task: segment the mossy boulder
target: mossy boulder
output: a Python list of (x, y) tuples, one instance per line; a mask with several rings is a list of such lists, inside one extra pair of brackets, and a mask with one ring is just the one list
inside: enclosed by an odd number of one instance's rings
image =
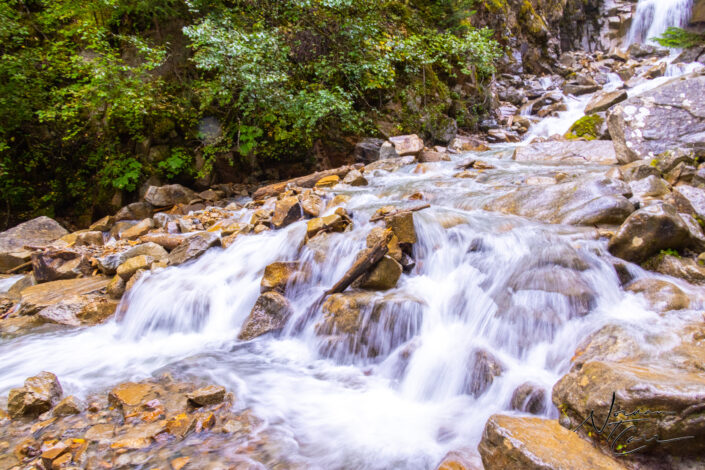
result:
[(604, 118), (598, 115), (588, 115), (579, 119), (570, 127), (569, 131), (565, 134), (565, 138), (572, 140), (578, 139), (595, 140), (601, 136), (602, 132), (602, 127), (604, 123)]

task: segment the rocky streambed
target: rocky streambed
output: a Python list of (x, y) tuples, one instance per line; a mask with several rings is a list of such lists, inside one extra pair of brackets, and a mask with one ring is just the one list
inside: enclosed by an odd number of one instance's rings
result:
[[(507, 73), (497, 81), (498, 113), (484, 136), (459, 136), (446, 147), (429, 147), (415, 135), (363, 141), (357, 148), (358, 163), (258, 188), (223, 184), (199, 193), (178, 185), (148, 187), (143, 199), (73, 234), (44, 216), (0, 234), (1, 301), (0, 426), (0, 468), (189, 468), (454, 469), (703, 468), (705, 389), (703, 370), (705, 279), (704, 77), (698, 51), (674, 60), (652, 46), (636, 45), (624, 54), (564, 54), (558, 73), (540, 77)], [(599, 429), (609, 417), (615, 424)]]

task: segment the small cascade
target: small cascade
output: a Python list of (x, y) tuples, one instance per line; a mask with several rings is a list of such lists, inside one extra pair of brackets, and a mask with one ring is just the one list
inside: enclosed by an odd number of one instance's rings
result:
[(670, 27), (683, 27), (687, 25), (692, 12), (693, 0), (640, 0), (627, 38), (627, 45), (635, 43), (649, 43), (652, 39), (660, 36)]

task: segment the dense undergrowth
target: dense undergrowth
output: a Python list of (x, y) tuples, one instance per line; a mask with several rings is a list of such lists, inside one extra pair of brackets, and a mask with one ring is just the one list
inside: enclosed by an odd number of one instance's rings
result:
[(454, 120), (462, 128), (472, 128), (485, 109), (482, 89), (502, 52), (489, 31), (471, 28), (472, 0), (149, 0), (0, 0), (0, 196), (6, 224), (40, 214), (67, 216), (80, 224), (133, 196), (145, 180), (190, 182), (209, 175), (216, 160), (234, 163), (245, 161), (264, 167), (275, 161), (307, 161), (315, 142), (333, 134), (355, 136), (417, 131), (434, 140)]

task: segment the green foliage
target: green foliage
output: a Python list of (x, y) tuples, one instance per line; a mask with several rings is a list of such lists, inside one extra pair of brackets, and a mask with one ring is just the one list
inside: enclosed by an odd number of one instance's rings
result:
[(564, 137), (568, 139), (577, 139), (594, 140), (600, 137), (600, 129), (604, 122), (604, 119), (598, 115), (589, 115), (581, 118), (574, 123)]
[(659, 37), (651, 39), (655, 41), (660, 45), (664, 47), (682, 49), (704, 45), (705, 45), (705, 34), (692, 32), (676, 27), (670, 27)]
[(679, 258), (681, 257), (678, 251), (674, 249), (663, 249), (665, 250), (661, 250), (659, 254), (662, 256), (673, 256), (677, 258)]
[[(470, 127), (484, 108), (471, 97), (455, 94), (449, 106), (452, 87), (469, 83), (478, 89), (494, 72), (494, 62), (502, 53), (489, 31), (473, 29), (468, 20), (473, 13), (472, 0), (0, 0), (0, 207), (9, 208), (15, 221), (42, 213), (79, 217), (118, 191), (134, 192), (146, 178), (156, 174), (166, 180), (206, 176), (217, 158), (277, 159), (300, 160), (310, 157), (315, 142), (329, 135), (373, 134), (386, 102), (403, 102), (403, 129), (435, 128), (449, 116)], [(208, 137), (199, 134), (199, 122), (206, 118), (217, 121), (218, 132)], [(156, 160), (149, 155), (150, 145), (167, 146), (168, 151)]]

